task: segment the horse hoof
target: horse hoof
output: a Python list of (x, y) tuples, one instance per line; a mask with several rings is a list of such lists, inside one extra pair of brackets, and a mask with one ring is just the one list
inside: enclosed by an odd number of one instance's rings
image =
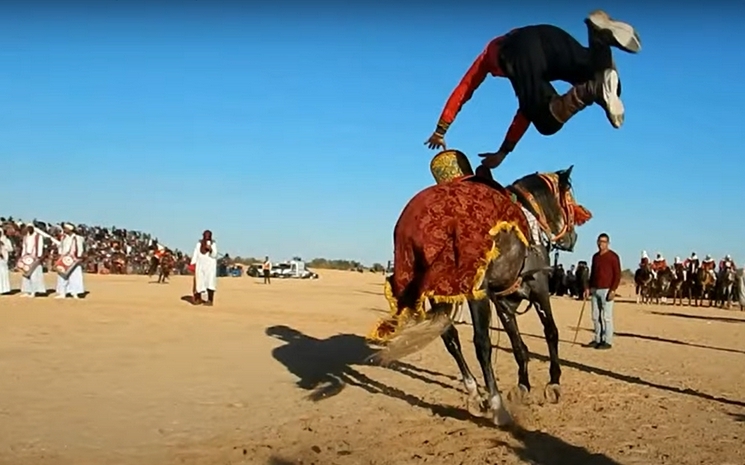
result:
[(559, 402), (561, 395), (561, 389), (559, 384), (554, 384), (548, 383), (544, 390), (544, 397), (546, 401), (552, 404), (556, 404)]
[(466, 400), (467, 406), (467, 411), (471, 414), (476, 417), (488, 417), (489, 408), (483, 400), (470, 398)]
[(493, 411), (493, 422), (496, 427), (503, 428), (508, 427), (514, 424), (514, 420), (511, 414), (502, 406)]
[(517, 404), (528, 404), (530, 400), (530, 393), (529, 388), (521, 384), (514, 387), (508, 392), (507, 397), (507, 401)]

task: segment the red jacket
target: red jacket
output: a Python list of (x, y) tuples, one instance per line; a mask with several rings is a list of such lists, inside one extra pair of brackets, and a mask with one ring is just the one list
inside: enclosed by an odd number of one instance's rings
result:
[[(475, 91), (490, 73), (493, 77), (506, 77), (499, 64), (499, 54), (501, 43), (505, 36), (500, 36), (489, 42), (486, 47), (473, 63), (450, 96), (440, 116), (437, 131), (443, 135), (455, 119), (464, 104), (470, 99)], [(523, 136), (531, 124), (518, 108), (504, 140), (514, 146)]]

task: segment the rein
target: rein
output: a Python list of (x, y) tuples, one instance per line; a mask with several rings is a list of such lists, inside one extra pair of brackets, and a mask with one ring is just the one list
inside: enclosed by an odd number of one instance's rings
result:
[[(550, 242), (556, 242), (568, 233), (570, 226), (577, 224), (581, 224), (588, 220), (590, 215), (588, 211), (574, 202), (570, 189), (566, 189), (562, 196), (559, 186), (558, 175), (554, 173), (546, 174), (538, 173), (537, 176), (547, 185), (559, 207), (562, 215), (563, 223), (562, 228), (558, 233), (554, 234), (549, 225), (548, 220), (543, 209), (532, 193), (518, 184), (511, 185), (511, 188), (518, 192), (525, 200), (534, 214), (539, 226), (549, 238)], [(575, 221), (575, 216), (586, 216), (586, 218), (578, 218)]]

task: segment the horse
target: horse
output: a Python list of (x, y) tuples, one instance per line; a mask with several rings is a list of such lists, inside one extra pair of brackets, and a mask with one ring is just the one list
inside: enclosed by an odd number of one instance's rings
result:
[[(528, 372), (529, 351), (520, 334), (516, 319), (520, 303), (527, 299), (536, 311), (543, 326), (549, 355), (549, 381), (544, 390), (544, 397), (551, 403), (559, 402), (561, 369), (558, 351), (559, 333), (552, 313), (549, 290), (550, 248), (572, 252), (578, 238), (574, 228), (592, 218), (590, 212), (576, 203), (572, 190), (570, 168), (551, 173), (535, 173), (519, 179), (505, 189), (493, 181), (476, 176), (426, 188), (411, 199), (399, 217), (394, 230), (394, 272), (384, 288), (395, 318), (380, 322), (370, 339), (380, 341), (381, 332), (392, 331), (394, 335), (385, 348), (377, 353), (378, 361), (385, 363), (418, 351), (439, 336), (459, 368), (469, 403), (476, 402), (481, 413), (487, 413), (498, 427), (513, 422), (499, 391), (492, 365), (492, 345), (490, 337), (491, 301), (510, 341), (518, 368), (518, 385), (510, 391), (519, 401), (525, 401), (531, 389)], [(474, 331), (474, 345), (488, 394), (483, 395), (463, 355), (458, 332), (452, 321), (455, 305), (464, 299), (468, 302)], [(474, 275), (459, 264), (471, 262), (475, 254), (480, 265)], [(482, 254), (476, 245), (491, 246), (491, 252)], [(424, 313), (423, 301), (429, 299), (431, 310)], [(413, 325), (405, 326), (412, 319), (419, 320)]]
[(691, 306), (692, 302), (697, 303), (699, 296), (702, 292), (702, 286), (701, 282), (699, 278), (698, 268), (695, 268), (690, 264), (687, 270), (686, 282), (684, 285), (685, 293), (688, 299), (688, 306)]
[(741, 311), (745, 310), (745, 269), (740, 269), (737, 273), (737, 283), (735, 287), (736, 295)]
[(653, 294), (652, 296), (657, 306), (661, 300), (663, 304), (666, 304), (671, 285), (674, 279), (674, 274), (670, 267), (668, 266), (658, 271), (652, 286)]
[(158, 270), (158, 268), (160, 264), (160, 259), (154, 254), (153, 254), (150, 259), (150, 263), (147, 274), (149, 278), (153, 278), (152, 277)]
[(169, 278), (172, 271), (175, 265), (175, 259), (173, 255), (170, 251), (166, 251), (161, 257), (159, 261), (159, 272), (158, 283), (166, 283)]
[(589, 290), (590, 269), (585, 261), (580, 261), (577, 266), (575, 273), (575, 281), (576, 291), (577, 300), (583, 300), (584, 298), (585, 292)]
[(694, 305), (699, 306), (703, 304), (703, 300), (708, 298), (709, 302), (709, 307), (711, 307), (713, 303), (713, 294), (716, 288), (716, 279), (715, 275), (702, 267), (700, 267), (696, 274), (699, 285), (699, 292), (696, 296)]
[(649, 265), (641, 266), (636, 271), (634, 276), (635, 286), (635, 292), (637, 297), (636, 302), (644, 304), (650, 303), (651, 299), (654, 276)]
[(682, 306), (682, 300), (686, 285), (687, 281), (687, 276), (685, 266), (681, 263), (675, 263), (674, 266), (674, 278), (671, 284), (670, 288), (673, 301), (672, 304), (675, 305), (676, 299), (679, 301), (678, 305)]
[(736, 270), (731, 267), (725, 267), (720, 272), (716, 281), (715, 299), (717, 307), (724, 308), (730, 308), (734, 297), (735, 287), (738, 278)]

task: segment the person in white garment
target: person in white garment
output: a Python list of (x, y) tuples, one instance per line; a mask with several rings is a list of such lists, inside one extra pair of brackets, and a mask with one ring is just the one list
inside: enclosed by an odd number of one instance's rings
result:
[[(29, 223), (26, 226), (26, 233), (23, 239), (22, 245), (22, 249), (20, 257), (27, 256), (31, 256), (41, 261), (44, 255), (44, 241), (42, 235), (38, 232), (33, 224)], [(34, 270), (29, 278), (23, 277), (21, 285), (21, 297), (34, 297), (38, 294), (42, 294), (46, 295), (46, 288), (42, 264), (39, 264)]]
[[(56, 294), (55, 299), (63, 299), (70, 295), (75, 299), (85, 293), (83, 274), (82, 262), (74, 268), (66, 279), (58, 275), (57, 279)], [(75, 229), (72, 224), (66, 223), (63, 226), (63, 233), (62, 238), (58, 246), (59, 257), (68, 256), (79, 261), (82, 257), (84, 252), (84, 239), (75, 233)]]
[(13, 246), (9, 238), (5, 236), (4, 230), (0, 227), (0, 295), (8, 294), (11, 290), (9, 276), (10, 278), (8, 263), (10, 254), (13, 250)]
[[(217, 278), (217, 247), (215, 241), (213, 240), (211, 231), (205, 230), (202, 238), (196, 245), (192, 255), (191, 264), (195, 266), (195, 277), (193, 303), (197, 305), (204, 303), (209, 306), (213, 305)], [(207, 293), (207, 301), (205, 302), (203, 298), (203, 293)]]

